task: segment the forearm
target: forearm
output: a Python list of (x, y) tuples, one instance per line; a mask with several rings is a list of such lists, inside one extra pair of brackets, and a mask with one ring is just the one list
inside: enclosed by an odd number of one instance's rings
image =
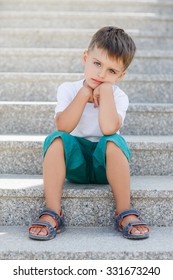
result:
[(99, 112), (99, 122), (100, 128), (103, 134), (106, 135), (110, 135), (116, 133), (119, 129), (121, 125), (121, 119), (117, 112), (116, 106), (114, 100), (113, 92), (111, 84), (105, 86), (100, 89), (100, 93)]
[(74, 99), (69, 105), (63, 112), (57, 114), (56, 121), (56, 128), (61, 131), (66, 131), (64, 132), (70, 133), (77, 125), (80, 119), (87, 102), (88, 102), (89, 96), (88, 92), (83, 87), (78, 93)]

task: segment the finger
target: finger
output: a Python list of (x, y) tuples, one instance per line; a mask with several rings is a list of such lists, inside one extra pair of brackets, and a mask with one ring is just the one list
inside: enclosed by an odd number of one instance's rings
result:
[(98, 97), (94, 96), (93, 95), (95, 107), (98, 107), (99, 106)]

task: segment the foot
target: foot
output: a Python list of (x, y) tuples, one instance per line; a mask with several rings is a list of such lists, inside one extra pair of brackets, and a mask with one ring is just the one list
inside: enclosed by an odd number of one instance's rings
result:
[[(45, 227), (44, 226), (40, 228), (36, 227), (33, 226), (29, 231), (30, 233), (34, 235), (45, 236), (47, 235), (47, 231)], [(39, 221), (45, 222), (49, 222), (53, 227), (56, 227), (56, 224), (54, 219), (49, 215), (42, 215), (44, 216), (40, 217)]]
[[(131, 234), (135, 234), (137, 235), (141, 234), (145, 234), (149, 232), (148, 228), (145, 226), (141, 225), (139, 226), (133, 226), (130, 232)], [(124, 217), (121, 223), (121, 224), (123, 227), (130, 223), (135, 222), (140, 222), (140, 220), (136, 217), (138, 216), (133, 215), (129, 215), (125, 217)]]

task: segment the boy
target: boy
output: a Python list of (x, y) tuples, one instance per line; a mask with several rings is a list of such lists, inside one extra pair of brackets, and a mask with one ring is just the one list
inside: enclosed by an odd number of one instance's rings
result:
[(109, 183), (112, 189), (116, 204), (116, 210), (115, 221), (118, 228), (122, 233), (124, 237), (131, 239), (141, 239), (149, 236), (149, 228), (138, 219), (138, 213), (135, 209), (130, 209), (130, 174), (128, 162), (130, 158), (130, 151), (125, 141), (119, 134), (119, 130), (123, 124), (128, 106), (128, 98), (126, 94), (118, 88), (115, 84), (123, 78), (125, 71), (133, 59), (136, 49), (135, 45), (130, 36), (121, 29), (114, 27), (103, 27), (94, 34), (87, 50), (83, 52), (84, 75), (85, 79), (80, 81), (62, 84), (58, 89), (57, 98), (58, 102), (55, 110), (56, 124), (57, 131), (54, 132), (47, 137), (44, 143), (44, 151), (43, 174), (46, 202), (46, 210), (42, 211), (38, 220), (29, 227), (29, 237), (34, 239), (43, 240), (48, 240), (53, 238), (64, 228), (64, 218), (61, 209), (61, 196), (65, 177), (70, 181), (76, 183), (90, 183), (105, 184)]

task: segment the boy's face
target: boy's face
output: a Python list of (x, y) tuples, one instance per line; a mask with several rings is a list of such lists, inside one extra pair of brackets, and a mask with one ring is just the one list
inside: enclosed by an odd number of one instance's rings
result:
[(94, 89), (102, 83), (104, 82), (108, 82), (113, 84), (121, 80), (125, 74), (124, 66), (122, 61), (110, 58), (105, 50), (95, 47), (93, 50), (88, 51), (84, 51), (83, 56), (84, 72), (86, 83), (93, 89)]

